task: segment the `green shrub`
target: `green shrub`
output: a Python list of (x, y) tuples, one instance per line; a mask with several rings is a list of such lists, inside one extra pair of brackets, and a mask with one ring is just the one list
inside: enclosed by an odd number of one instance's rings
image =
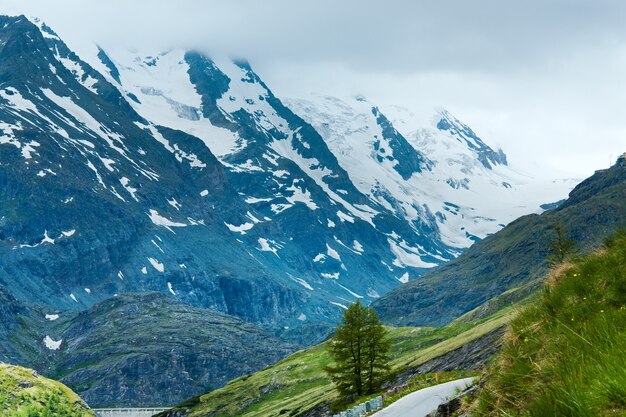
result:
[(94, 417), (93, 413), (76, 394), (62, 384), (40, 376), (33, 371), (28, 369), (0, 363), (0, 416), (5, 417)]

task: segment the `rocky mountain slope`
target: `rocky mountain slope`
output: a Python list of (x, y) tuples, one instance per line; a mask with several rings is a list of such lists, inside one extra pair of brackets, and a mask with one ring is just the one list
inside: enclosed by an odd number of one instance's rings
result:
[(3, 328), (1, 343), (0, 360), (12, 363), (28, 364), (48, 376), (67, 384), (93, 407), (121, 406), (172, 405), (192, 395), (217, 388), (233, 378), (262, 369), (294, 351), (295, 347), (287, 344), (264, 330), (233, 317), (177, 302), (160, 293), (124, 294), (102, 302), (83, 312), (50, 312), (44, 315), (42, 308), (16, 307), (17, 303), (9, 298), (3, 300), (2, 308), (12, 314), (4, 316), (4, 322), (13, 324), (10, 328)]
[(63, 341), (51, 359), (47, 373), (72, 387), (91, 405), (100, 407), (117, 405), (140, 406), (145, 404), (162, 405), (174, 404), (192, 393), (197, 394), (220, 387), (233, 378), (260, 370), (284, 357), (294, 349), (261, 329), (235, 318), (173, 301), (158, 292), (149, 294), (119, 296), (101, 303), (65, 323), (60, 320), (58, 341)]
[[(428, 194), (436, 166), (443, 165), (407, 141), (375, 106), (370, 110), (378, 133), (373, 136), (372, 160), (385, 172), (378, 184), (359, 180), (372, 164), (358, 170), (330, 146), (334, 136), (325, 137), (281, 102), (245, 62), (210, 58), (195, 51), (173, 50), (150, 56), (97, 49), (83, 61), (44, 23), (23, 18), (2, 17), (0, 116), (2, 121), (1, 158), (2, 241), (0, 282), (15, 298), (79, 311), (117, 293), (158, 291), (195, 306), (206, 307), (258, 323), (300, 341), (289, 329), (332, 323), (345, 305), (357, 299), (372, 300), (399, 284), (457, 255), (468, 244), (509, 220), (484, 216), (479, 209), (444, 198), (440, 187)], [(446, 112), (436, 128), (452, 143), (465, 147), (466, 156), (481, 167), (476, 180), (504, 193), (515, 184), (502, 182), (503, 175), (484, 171), (506, 166), (504, 154), (492, 150)], [(443, 187), (452, 194), (475, 180), (450, 177)], [(465, 165), (457, 168), (471, 176)]]
[(457, 258), (429, 272), (418, 280), (401, 286), (387, 294), (373, 304), (383, 320), (393, 325), (443, 325), (486, 302), (506, 292), (530, 284), (545, 274), (548, 266), (547, 259), (554, 236), (553, 224), (560, 223), (568, 237), (573, 240), (580, 249), (588, 249), (598, 245), (608, 236), (620, 228), (626, 227), (626, 154), (621, 156), (611, 168), (599, 171), (576, 187), (559, 207), (539, 215), (535, 214), (522, 217), (495, 234), (477, 243)]
[(142, 293), (121, 295), (102, 302), (83, 312), (50, 312), (44, 315), (42, 308), (20, 305), (10, 298), (3, 298), (2, 309), (11, 313), (2, 321), (12, 325), (1, 328), (0, 361), (28, 364), (48, 376), (68, 385), (93, 407), (160, 405), (165, 406), (175, 404), (190, 396), (217, 388), (233, 378), (260, 370), (274, 363), (295, 350), (295, 346), (287, 344), (259, 327), (236, 318), (205, 309), (194, 307), (169, 299), (161, 293)]
[(0, 362), (5, 362), (19, 364), (28, 364), (34, 368), (34, 358), (39, 357), (46, 354), (45, 346), (43, 342), (43, 334), (42, 327), (45, 321), (44, 313), (30, 306), (18, 301), (5, 290), (0, 287), (0, 316), (2, 319), (0, 322)]
[[(289, 352), (292, 345), (275, 339), (306, 345), (322, 340), (345, 306), (358, 299), (369, 302), (461, 253), (469, 244), (500, 228), (518, 213), (540, 211), (539, 204), (560, 199), (568, 183), (559, 183), (546, 195), (518, 208), (532, 180), (509, 169), (504, 153), (491, 149), (466, 126), (444, 111), (422, 137), (401, 133), (378, 107), (361, 99), (355, 101), (361, 126), (346, 123), (352, 117), (336, 109), (311, 110), (296, 102), (282, 103), (246, 62), (207, 56), (201, 52), (176, 49), (151, 53), (108, 50), (92, 45), (78, 56), (51, 28), (35, 18), (0, 16), (0, 299), (4, 321), (0, 326), (0, 358), (30, 364), (58, 376), (88, 397), (125, 404), (181, 398), (219, 385), (235, 375), (251, 371)], [(122, 387), (150, 379), (157, 373), (178, 375), (179, 390), (125, 392)], [(171, 329), (173, 317), (207, 329), (191, 336), (183, 330), (167, 337), (159, 328)], [(123, 347), (137, 339), (147, 344), (150, 333), (179, 346), (172, 354), (168, 343), (151, 343), (153, 350), (139, 351)], [(114, 336), (109, 315), (147, 332)], [(222, 335), (225, 325), (239, 330), (210, 344), (211, 335)], [(500, 205), (492, 207), (475, 196), (486, 191)], [(229, 352), (242, 361), (214, 361)], [(88, 354), (94, 340), (111, 342)], [(101, 378), (107, 371), (116, 372), (119, 379)], [(158, 291), (163, 297), (140, 295)]]
[(425, 238), (441, 240), (447, 249), (443, 258), (452, 258), (476, 241), (499, 230), (506, 224), (522, 215), (541, 211), (540, 206), (574, 185), (574, 180), (539, 180), (512, 168), (502, 150), (493, 150), (466, 125), (445, 110), (440, 110), (422, 120), (412, 113), (397, 107), (381, 109), (363, 97), (342, 100), (336, 97), (313, 96), (308, 99), (288, 99), (287, 104), (318, 130), (340, 163), (348, 172), (356, 187), (371, 200), (391, 210), (397, 216), (406, 220)]

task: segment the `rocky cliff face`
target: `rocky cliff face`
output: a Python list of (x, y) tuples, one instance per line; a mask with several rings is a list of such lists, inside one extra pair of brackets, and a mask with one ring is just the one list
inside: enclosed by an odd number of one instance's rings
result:
[(178, 303), (158, 293), (139, 295), (124, 295), (103, 302), (69, 320), (60, 319), (52, 331), (54, 338), (62, 341), (59, 349), (53, 352), (46, 372), (73, 388), (92, 406), (141, 406), (147, 404), (165, 406), (177, 403), (190, 396), (220, 387), (236, 377), (257, 371), (275, 362), (294, 350), (294, 346), (289, 346), (259, 328), (232, 317)]
[(83, 312), (56, 310), (20, 304), (0, 290), (3, 324), (0, 328), (0, 361), (17, 364), (27, 364), (47, 376), (61, 381), (77, 392), (93, 407), (164, 405), (175, 404), (189, 397), (220, 387), (231, 379), (260, 370), (294, 351), (296, 346), (288, 344), (260, 328), (234, 317), (180, 303), (159, 293), (126, 294), (104, 301)]
[[(190, 304), (214, 309), (277, 329), (313, 322), (332, 322), (344, 304), (363, 296), (371, 299), (393, 287), (407, 266), (392, 266), (395, 256), (380, 228), (390, 230), (395, 223), (407, 233), (406, 241), (418, 239), (414, 232), (392, 216), (376, 211), (354, 187), (318, 134), (277, 100), (245, 63), (222, 63), (231, 71), (229, 77), (208, 58), (187, 52), (180, 57), (200, 103), (196, 113), (186, 105), (144, 86), (131, 93), (78, 58), (46, 26), (39, 27), (22, 18), (3, 18), (2, 76), (4, 81), (1, 99), (2, 136), (0, 177), (2, 206), (2, 283), (17, 299), (45, 304), (57, 308), (80, 310), (117, 293), (157, 290)], [(199, 127), (211, 127), (199, 137), (145, 118), (132, 108), (154, 97), (165, 100), (184, 122), (197, 113)], [(228, 143), (224, 135), (233, 137), (241, 149), (216, 159), (206, 144)], [(233, 90), (233, 85), (260, 90), (253, 99)], [(364, 252), (377, 253), (381, 260), (373, 262), (362, 256)], [(264, 105), (264, 112), (255, 108), (252, 102)], [(158, 62), (145, 67), (160, 69)]]

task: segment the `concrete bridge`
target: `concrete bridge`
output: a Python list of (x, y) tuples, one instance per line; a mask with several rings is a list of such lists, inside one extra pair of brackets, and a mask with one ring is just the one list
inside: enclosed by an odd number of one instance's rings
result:
[(102, 408), (100, 409), (92, 409), (97, 417), (151, 417), (154, 415), (169, 409), (170, 408)]

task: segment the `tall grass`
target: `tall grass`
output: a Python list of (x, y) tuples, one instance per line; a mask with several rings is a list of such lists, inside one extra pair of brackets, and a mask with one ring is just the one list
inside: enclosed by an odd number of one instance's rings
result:
[(40, 376), (30, 369), (0, 363), (0, 417), (94, 417), (94, 413), (87, 407), (77, 395), (68, 388), (60, 383)]
[(487, 375), (485, 386), (479, 396), (474, 414), (480, 416), (626, 416), (626, 232), (620, 232), (606, 243), (605, 248), (554, 271), (540, 297), (511, 322), (502, 352), (497, 362)]

